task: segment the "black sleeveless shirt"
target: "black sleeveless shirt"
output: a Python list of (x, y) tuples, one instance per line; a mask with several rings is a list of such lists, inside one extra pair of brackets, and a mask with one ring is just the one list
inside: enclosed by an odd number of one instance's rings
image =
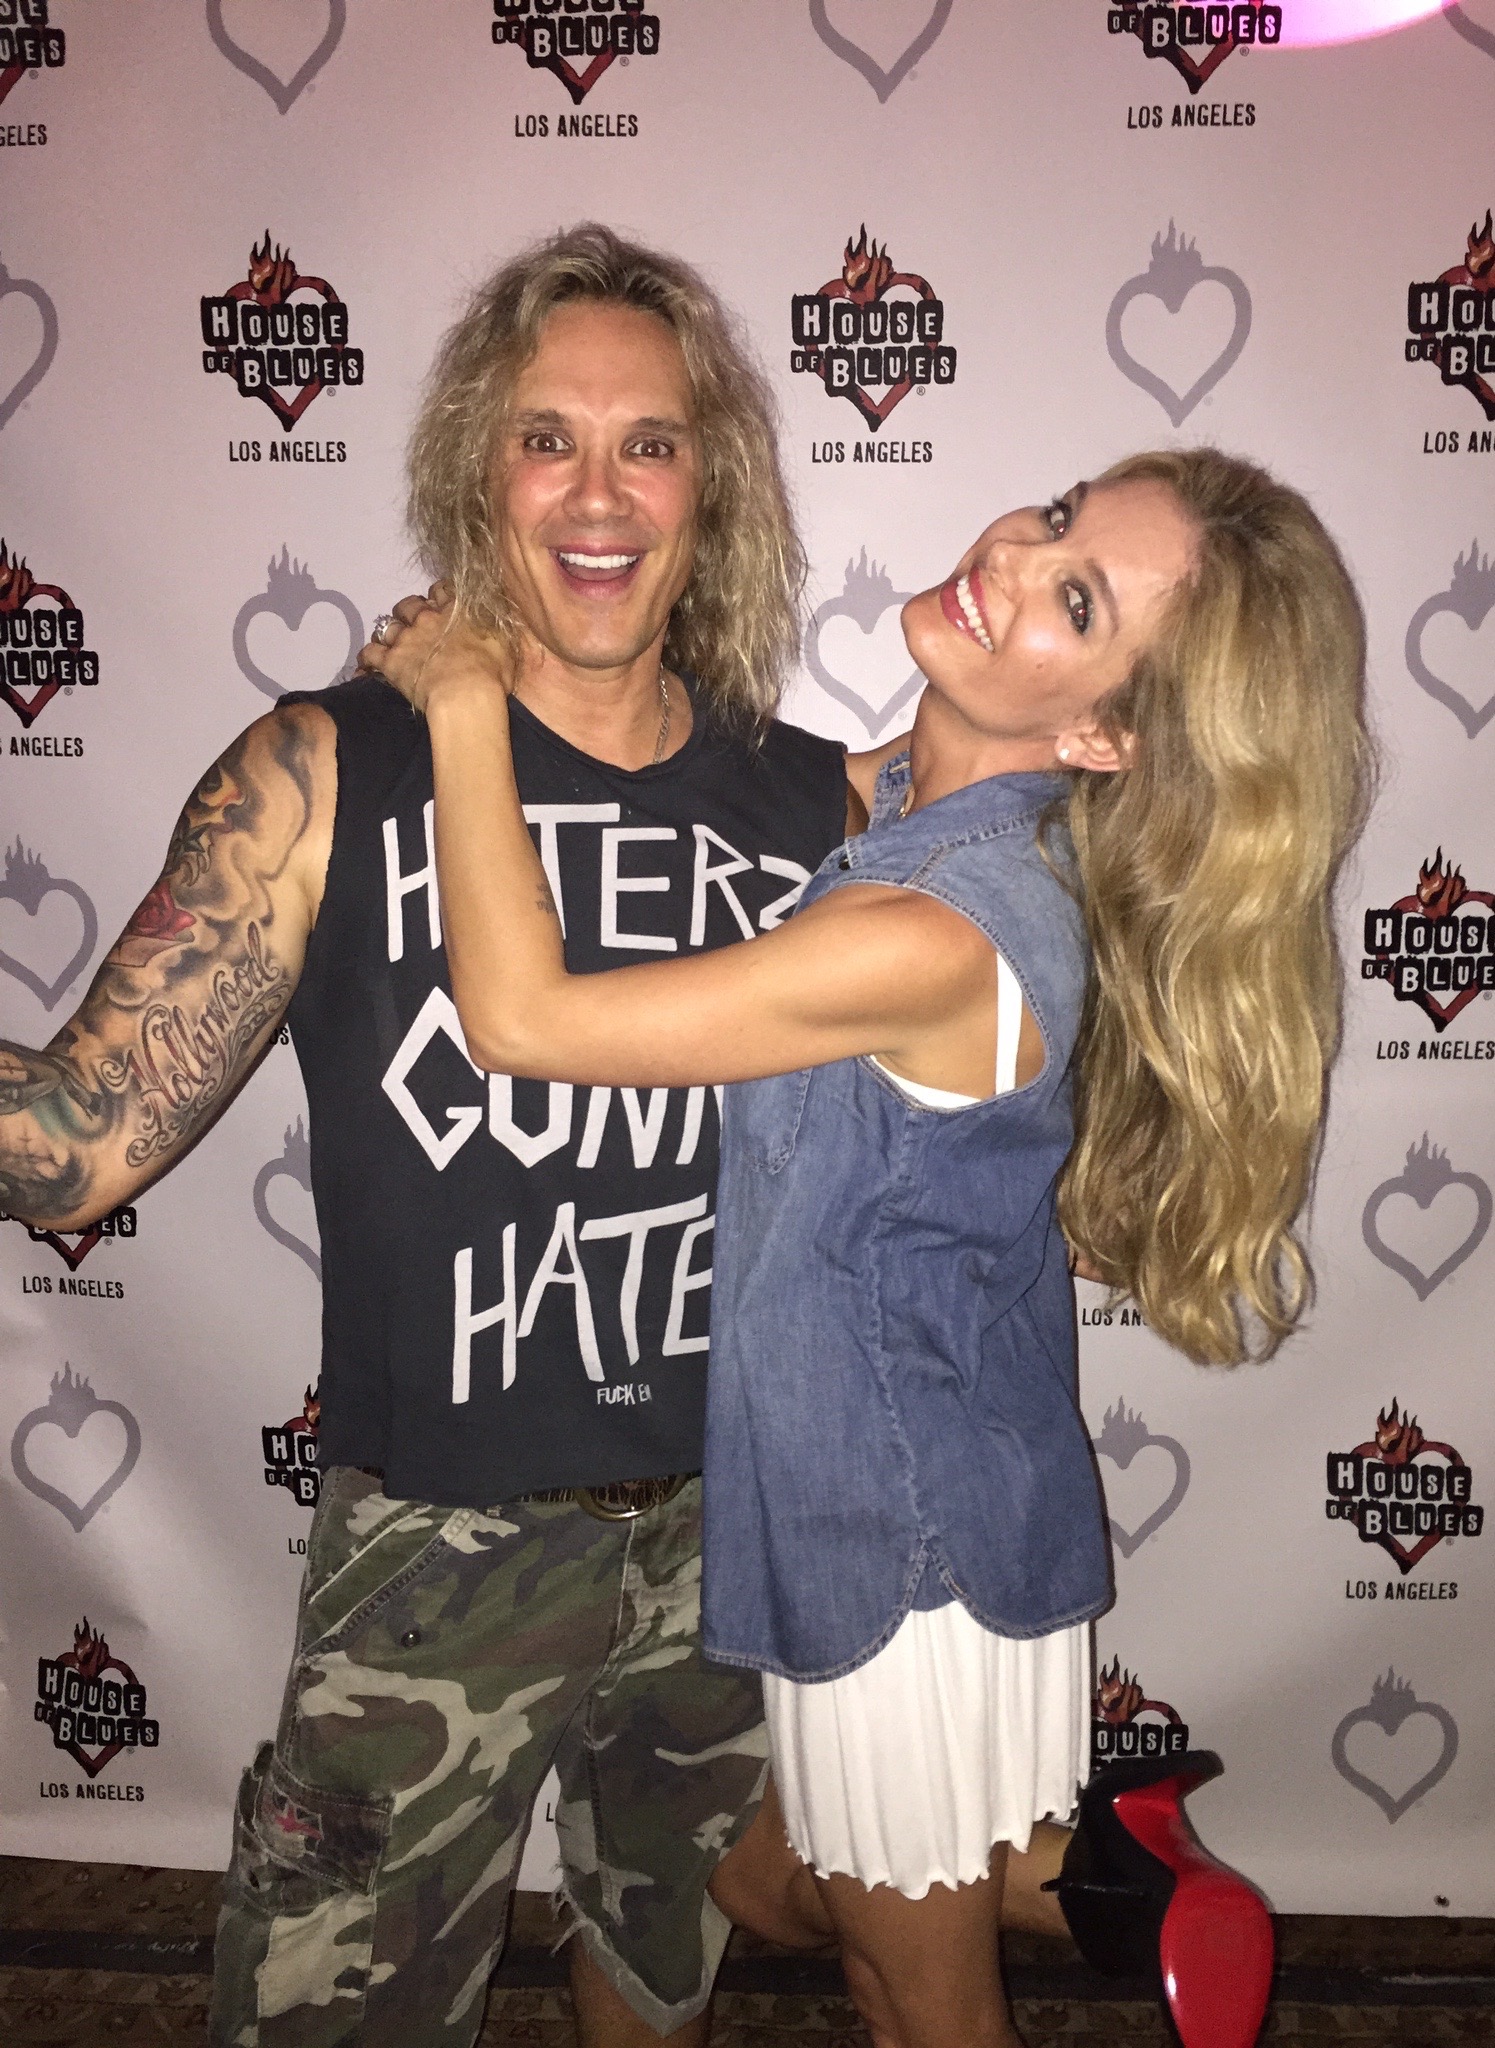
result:
[[(326, 889), (289, 1020), (309, 1099), (313, 1185), (323, 1265), (322, 1463), (381, 1467), (389, 1495), (453, 1505), (491, 1505), (524, 1491), (700, 1468), (720, 1098), (716, 1089), (615, 1089), (484, 1076), (468, 1059), (447, 976), (434, 862), (432, 760), (425, 726), (384, 683), (363, 677), (295, 700), (319, 704), (337, 725), (338, 800)], [(513, 704), (513, 750), (519, 789), (564, 922), (567, 966), (578, 974), (732, 943), (776, 927), (845, 828), (844, 756), (837, 745), (776, 722), (760, 747), (725, 732), (696, 695), (694, 731), (669, 760), (631, 772), (591, 759)]]

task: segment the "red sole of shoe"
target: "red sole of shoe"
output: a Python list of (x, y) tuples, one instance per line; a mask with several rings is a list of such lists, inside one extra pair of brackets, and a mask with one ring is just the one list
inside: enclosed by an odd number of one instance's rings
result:
[(1176, 1885), (1160, 1931), (1160, 1960), (1169, 2008), (1184, 2048), (1254, 2048), (1267, 2011), (1274, 1960), (1274, 1936), (1269, 1914), (1259, 1894), (1245, 1880), (1205, 1852), (1185, 1820), (1179, 1803), (1192, 1785), (1183, 1775), (1116, 1796), (1113, 1810), (1135, 1839), (1174, 1873)]

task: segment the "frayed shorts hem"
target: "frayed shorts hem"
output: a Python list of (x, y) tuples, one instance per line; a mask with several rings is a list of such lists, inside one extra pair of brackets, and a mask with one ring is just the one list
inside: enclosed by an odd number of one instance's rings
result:
[(708, 1895), (703, 1899), (702, 1936), (702, 1975), (697, 1989), (685, 1998), (670, 2004), (661, 1999), (622, 1958), (607, 1931), (595, 1921), (579, 1905), (563, 1881), (554, 1894), (554, 1904), (572, 1916), (556, 1947), (578, 1938), (590, 1958), (633, 2012), (656, 2032), (668, 2036), (698, 2016), (707, 2006), (731, 1929), (731, 1924)]

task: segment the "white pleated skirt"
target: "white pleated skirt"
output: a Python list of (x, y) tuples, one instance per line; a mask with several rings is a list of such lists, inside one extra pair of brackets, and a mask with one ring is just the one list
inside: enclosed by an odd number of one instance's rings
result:
[(883, 1650), (862, 1667), (838, 1679), (807, 1685), (764, 1674), (764, 1696), (772, 1765), (791, 1845), (821, 1877), (842, 1872), (868, 1886), (886, 1884), (917, 1900), (936, 1882), (951, 1887), (986, 1877), (993, 1846), (1001, 1841), (1026, 1851), (1035, 1821), (1068, 1817), (1089, 1771), (1091, 1696), (1089, 1624), (1022, 1641), (993, 1634), (956, 1602), (934, 1610), (910, 1612)]

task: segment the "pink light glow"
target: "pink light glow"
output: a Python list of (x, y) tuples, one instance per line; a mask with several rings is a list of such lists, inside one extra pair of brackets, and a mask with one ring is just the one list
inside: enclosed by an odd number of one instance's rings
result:
[(1444, 0), (1282, 0), (1283, 28), (1279, 47), (1309, 48), (1344, 43), (1387, 34), (1443, 11)]

